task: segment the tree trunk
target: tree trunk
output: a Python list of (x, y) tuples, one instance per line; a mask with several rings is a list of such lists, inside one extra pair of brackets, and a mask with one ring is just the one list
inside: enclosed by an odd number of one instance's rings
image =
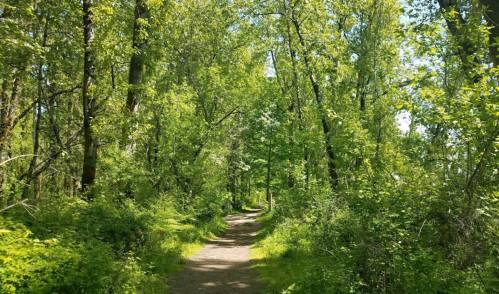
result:
[[(9, 100), (8, 87), (8, 83), (6, 79), (2, 84), (2, 102), (0, 105), (0, 162), (4, 162), (6, 159), (5, 152), (6, 154), (7, 140), (7, 129), (9, 125), (8, 112), (8, 104)], [(7, 172), (5, 166), (0, 166), (0, 197), (3, 193), (5, 182), (6, 177), (7, 179)]]
[(489, 52), (490, 58), (493, 63), (494, 67), (499, 66), (498, 49), (498, 45), (493, 44), (498, 44), (499, 40), (499, 1), (495, 0), (480, 0), (480, 2), (483, 6), (487, 6), (487, 8), (484, 12), (485, 18), (490, 28), (489, 31), (490, 32), (489, 39)]
[(21, 82), (21, 78), (19, 74), (15, 74), (12, 90), (10, 97), (9, 98), (8, 90), (9, 84), (7, 80), (4, 80), (2, 87), (2, 102), (0, 106), (0, 152), (4, 151), (7, 146), (10, 139), (12, 129), (15, 127), (19, 119), (13, 117), (17, 109), (17, 107)]
[(231, 197), (232, 206), (236, 208), (236, 171), (235, 164), (233, 158), (231, 158), (229, 162), (228, 171), (228, 192), (230, 193)]
[(231, 143), (230, 152), (228, 159), (228, 191), (231, 195), (232, 200), (232, 204), (234, 208), (238, 208), (236, 202), (236, 174), (238, 157), (237, 154), (239, 146), (239, 136), (241, 121), (241, 113), (238, 116), (238, 123), (235, 132), (233, 140)]
[[(129, 76), (129, 88), (128, 90), (126, 107), (128, 112), (129, 117), (133, 117), (137, 112), (140, 103), (142, 91), (141, 86), (143, 78), (145, 55), (144, 57), (144, 52), (147, 46), (147, 24), (146, 20), (148, 17), (149, 12), (146, 0), (136, 0), (134, 12), (135, 18), (133, 32), (133, 53), (130, 61)], [(123, 142), (128, 142), (130, 134), (130, 126), (125, 126), (123, 130)], [(127, 149), (132, 153), (133, 147), (133, 142), (127, 145)]]
[[(19, 71), (14, 74), (14, 80), (11, 95), (8, 93), (9, 84), (7, 80), (3, 81), (2, 88), (0, 110), (0, 162), (6, 161), (6, 153), (9, 143), (12, 131), (17, 124), (31, 109), (34, 105), (31, 105), (15, 118), (14, 115), (16, 113), (21, 84), (21, 71)], [(6, 166), (0, 166), (0, 195), (3, 194), (4, 187), (7, 176)]]
[(359, 70), (358, 75), (357, 87), (356, 94), (359, 99), (360, 104), (359, 108), (361, 112), (361, 115), (365, 115), (364, 114), (366, 107), (366, 92), (365, 88), (369, 82), (369, 80), (364, 85), (364, 76), (361, 70)]
[[(28, 172), (28, 178), (31, 178), (34, 171), (38, 163), (39, 144), (40, 128), (42, 108), (41, 106), (43, 93), (43, 87), (42, 83), (43, 79), (42, 72), (43, 66), (41, 63), (38, 67), (38, 102), (34, 105), (33, 110), (33, 123), (34, 127), (33, 132), (33, 156), (30, 165)], [(36, 200), (40, 199), (41, 195), (41, 185), (40, 176), (35, 176), (32, 186), (33, 190), (33, 198)]]
[(84, 36), (84, 42), (85, 48), (84, 59), (83, 96), (83, 103), (84, 121), (83, 125), (84, 137), (84, 153), (82, 177), (82, 188), (83, 192), (87, 192), (90, 187), (94, 184), (96, 175), (97, 153), (97, 141), (92, 126), (92, 122), (96, 114), (96, 100), (94, 96), (95, 67), (93, 43), (94, 39), (94, 23), (92, 10), (93, 4), (93, 0), (83, 0), (83, 14)]
[[(289, 121), (288, 132), (288, 141), (290, 150), (288, 166), (288, 186), (291, 188), (295, 187), (294, 169), (295, 147), (294, 134), (294, 127), (295, 123), (294, 113), (295, 109), (293, 100), (292, 98), (290, 104), (287, 109), (287, 113)], [(287, 87), (284, 78), (281, 82), (280, 73), (277, 64), (275, 53), (271, 50), (271, 55), (274, 68), (278, 82), (280, 85), (282, 93), (284, 99), (286, 99), (288, 87)]]
[(248, 180), (247, 191), (248, 199), (252, 199), (250, 198), (251, 196), (251, 171), (248, 175)]
[[(475, 55), (477, 51), (476, 46), (471, 38), (471, 36), (467, 31), (467, 23), (457, 6), (458, 0), (438, 0), (440, 8), (445, 13), (444, 17), (448, 28), (457, 44), (457, 50), (465, 72), (471, 79), (475, 83), (481, 80), (480, 79), (479, 75), (474, 73), (475, 66), (474, 63), (478, 63), (480, 62)], [(469, 57), (472, 57), (470, 61)]]
[[(299, 80), (297, 66), (296, 62), (297, 62), (296, 50), (293, 47), (291, 30), (289, 22), (286, 22), (288, 41), (289, 52), (292, 66), (293, 78), (293, 82), (292, 82), (294, 90), (295, 98), (297, 109), (298, 118), (299, 122), (298, 127), (299, 132), (303, 132), (303, 118), (301, 101), (300, 96), (300, 90), (298, 80)], [(306, 147), (307, 146), (303, 146), (304, 151), (304, 155), (303, 159), (305, 164), (305, 189), (308, 190), (309, 179), (308, 156), (308, 151)], [(293, 181), (293, 188), (295, 183)]]
[[(44, 99), (44, 90), (43, 65), (42, 61), (38, 66), (37, 79), (37, 103), (33, 107), (33, 155), (28, 172), (28, 178), (31, 178), (36, 167), (38, 163), (38, 156), (40, 143), (39, 141), (40, 133), (40, 129), (42, 110), (42, 102)], [(32, 186), (33, 192), (33, 198), (36, 200), (40, 199), (41, 195), (41, 183), (40, 176), (35, 176)], [(48, 15), (47, 15), (43, 31), (42, 40), (42, 47), (46, 47), (46, 42), (49, 22), (48, 21)]]
[(78, 187), (77, 180), (77, 168), (73, 165), (72, 160), (71, 143), (71, 139), (73, 136), (73, 131), (71, 127), (73, 123), (73, 110), (74, 106), (73, 99), (69, 97), (67, 106), (68, 108), (68, 113), (69, 113), (67, 122), (68, 128), (67, 128), (65, 149), (67, 154), (66, 161), (68, 172), (65, 179), (65, 185), (66, 195), (69, 197), (73, 197), (76, 193), (77, 185)]
[(313, 72), (308, 55), (306, 51), (306, 45), (301, 33), (300, 24), (293, 16), (292, 19), (292, 23), (293, 23), (301, 45), (304, 51), (304, 60), (309, 76), (310, 80), (316, 100), (320, 115), (322, 125), (323, 133), (325, 137), (326, 151), (328, 167), (328, 172), (330, 179), (330, 185), (333, 190), (336, 190), (338, 186), (338, 176), (337, 169), (335, 161), (335, 154), (330, 143), (331, 130), (326, 118), (324, 111), (322, 96), (319, 83), (317, 81)]
[(142, 80), (144, 69), (144, 51), (147, 45), (147, 24), (146, 20), (149, 14), (148, 7), (145, 0), (136, 0), (135, 10), (135, 17), (133, 33), (133, 54), (130, 61), (129, 80), (129, 86), (127, 98), (127, 108), (130, 113), (133, 114), (137, 111), (140, 101), (141, 92), (140, 87)]
[(270, 191), (270, 181), (271, 167), (271, 163), (272, 143), (272, 133), (269, 140), (268, 156), (267, 167), (266, 190), (267, 199), (269, 207), (269, 211), (273, 210), (272, 209), (272, 199)]

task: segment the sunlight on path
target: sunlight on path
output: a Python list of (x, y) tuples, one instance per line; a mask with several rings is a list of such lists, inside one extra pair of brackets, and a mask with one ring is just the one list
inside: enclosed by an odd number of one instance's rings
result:
[(247, 213), (243, 213), (229, 216), (225, 218), (228, 223), (226, 234), (208, 243), (197, 255), (190, 259), (184, 272), (174, 281), (171, 291), (172, 294), (206, 294), (259, 293), (263, 288), (256, 280), (256, 274), (252, 268), (249, 261), (249, 251), (260, 225), (255, 221), (258, 215), (258, 210), (253, 210)]

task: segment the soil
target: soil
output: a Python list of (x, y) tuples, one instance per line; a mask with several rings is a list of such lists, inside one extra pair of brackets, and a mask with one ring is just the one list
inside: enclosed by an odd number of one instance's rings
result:
[(257, 277), (249, 261), (249, 251), (255, 237), (259, 229), (259, 225), (256, 221), (258, 214), (258, 210), (251, 210), (244, 213), (228, 216), (224, 219), (228, 222), (226, 233), (222, 236), (210, 242), (196, 255), (187, 262), (186, 269), (174, 280), (170, 293), (175, 294), (241, 294), (258, 293), (263, 290), (262, 285), (257, 282)]

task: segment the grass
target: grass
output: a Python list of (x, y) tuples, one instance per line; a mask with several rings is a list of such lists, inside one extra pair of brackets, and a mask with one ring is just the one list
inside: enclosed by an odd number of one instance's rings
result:
[(187, 240), (181, 244), (181, 255), (183, 259), (188, 259), (197, 254), (204, 246), (206, 242), (212, 240), (225, 231), (227, 224), (223, 219), (215, 219), (207, 223), (203, 223), (196, 229), (198, 237), (194, 240)]
[(310, 272), (314, 270), (318, 262), (306, 240), (307, 230), (305, 226), (302, 227), (298, 222), (291, 220), (286, 220), (276, 227), (277, 217), (273, 212), (269, 213), (263, 211), (261, 216), (258, 220), (262, 226), (257, 236), (256, 241), (250, 252), (250, 257), (253, 265), (259, 276), (259, 280), (265, 285), (267, 289), (265, 293), (291, 293), (297, 282), (301, 280)]
[(226, 228), (227, 224), (222, 218), (217, 217), (207, 221), (200, 221), (196, 226), (192, 226), (188, 233), (183, 235), (180, 239), (181, 257), (185, 260), (180, 264), (182, 265), (174, 270), (174, 276), (184, 269), (185, 265), (185, 261), (198, 253), (204, 246), (206, 242), (212, 240), (218, 236), (224, 233)]
[[(261, 209), (265, 206), (260, 205), (262, 204), (252, 203), (246, 203), (240, 208), (232, 208), (231, 211), (231, 215), (236, 215), (241, 213), (245, 213), (249, 212), (254, 209)], [(227, 213), (225, 210), (225, 215), (227, 215)]]

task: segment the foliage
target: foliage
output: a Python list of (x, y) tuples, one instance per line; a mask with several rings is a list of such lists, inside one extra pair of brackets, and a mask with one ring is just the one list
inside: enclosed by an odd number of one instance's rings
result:
[[(275, 209), (262, 218), (263, 227), (253, 253), (255, 264), (271, 291), (290, 293), (491, 293), (499, 291), (498, 222), (499, 125), (498, 41), (499, 5), (493, 0), (408, 0), (262, 1), (196, 0), (174, 1), (49, 1), (7, 0), (0, 3), (0, 253), (0, 291), (10, 293), (162, 293), (187, 256), (195, 252), (203, 241), (223, 231), (225, 211), (266, 204), (266, 193), (272, 193)], [(84, 31), (83, 18), (90, 24)]]
[(192, 247), (221, 232), (225, 223), (219, 218), (202, 220), (188, 219), (177, 212), (166, 196), (147, 211), (130, 203), (120, 209), (116, 209), (109, 200), (100, 197), (98, 203), (87, 204), (79, 200), (61, 200), (43, 204), (35, 220), (26, 219), (32, 229), (7, 219), (2, 219), (2, 237), (0, 245), (2, 291), (6, 293), (102, 293), (106, 292), (127, 293), (156, 293), (167, 288), (163, 278), (172, 276), (182, 268), (183, 259), (195, 253), (197, 247)]

